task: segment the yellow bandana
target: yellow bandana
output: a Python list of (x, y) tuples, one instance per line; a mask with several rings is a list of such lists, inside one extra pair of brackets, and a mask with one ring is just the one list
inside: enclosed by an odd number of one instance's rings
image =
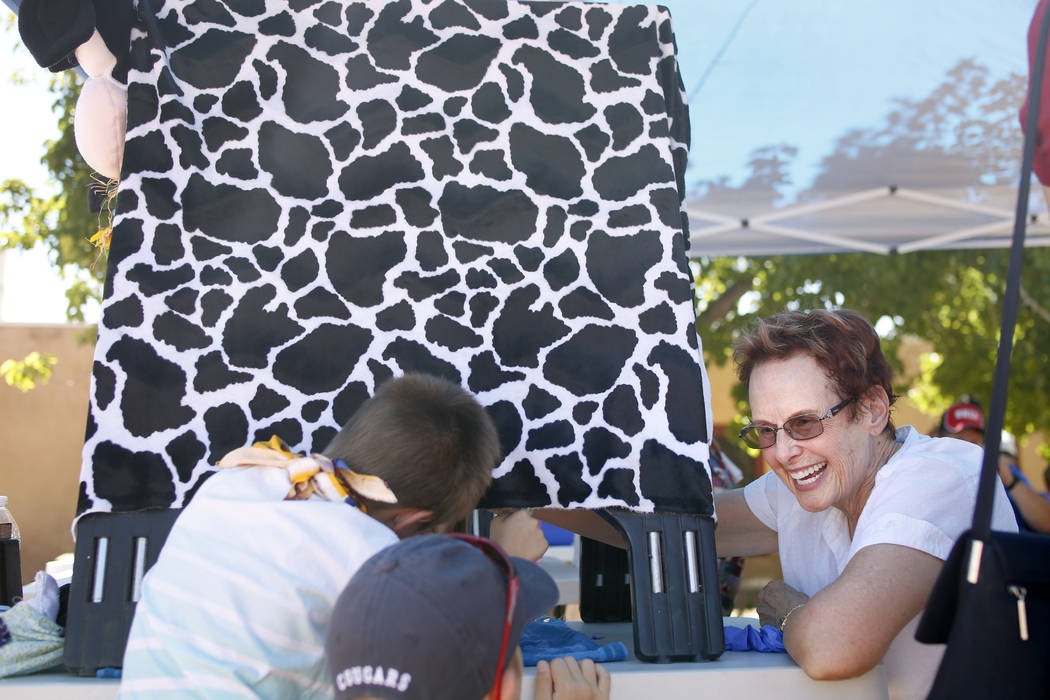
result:
[(367, 512), (364, 505), (359, 503), (359, 497), (383, 503), (397, 503), (397, 498), (385, 481), (374, 475), (359, 474), (348, 468), (342, 460), (333, 461), (321, 454), (303, 455), (292, 452), (279, 436), (272, 436), (268, 442), (258, 442), (249, 447), (238, 448), (225, 455), (216, 466), (220, 469), (235, 467), (268, 466), (284, 468), (288, 471), (292, 486), (284, 500), (304, 500), (315, 494), (324, 500), (348, 502)]

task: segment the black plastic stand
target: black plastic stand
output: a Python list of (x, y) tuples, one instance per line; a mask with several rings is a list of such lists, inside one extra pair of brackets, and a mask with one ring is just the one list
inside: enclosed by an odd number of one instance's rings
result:
[(714, 539), (714, 521), (711, 517), (665, 513), (645, 514), (619, 510), (598, 511), (627, 536), (630, 568), (635, 652), (639, 660), (660, 663), (717, 659), (725, 651)]
[(11, 538), (2, 538), (0, 542), (0, 605), (12, 606), (22, 599), (22, 589), (19, 540)]
[(98, 669), (121, 667), (125, 648), (143, 576), (155, 561), (180, 510), (176, 508), (125, 513), (101, 513), (84, 516), (77, 524), (74, 566), (71, 585), (64, 654), (64, 665), (75, 674), (93, 676)]

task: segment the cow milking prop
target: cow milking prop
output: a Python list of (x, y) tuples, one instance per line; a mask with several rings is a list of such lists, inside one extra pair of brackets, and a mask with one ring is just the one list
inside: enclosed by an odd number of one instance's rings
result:
[[(500, 431), (504, 459), (481, 506), (596, 510), (617, 526), (629, 543), (637, 655), (649, 660), (716, 658), (723, 648), (714, 553), (709, 451), (709, 391), (696, 330), (681, 203), (689, 131), (669, 14), (659, 6), (490, 0), (333, 1), (167, 0), (80, 3), (23, 1), (20, 22), (27, 44), (44, 66), (67, 68), (81, 45), (89, 74), (107, 85), (84, 129), (83, 150), (122, 164), (94, 369), (77, 516), (77, 561), (66, 663), (81, 671), (118, 664), (140, 577), (153, 560), (173, 517), (225, 452), (277, 434), (298, 452), (318, 452), (381, 381), (411, 370), (441, 375), (464, 385), (485, 405)], [(126, 135), (118, 99), (126, 86)]]

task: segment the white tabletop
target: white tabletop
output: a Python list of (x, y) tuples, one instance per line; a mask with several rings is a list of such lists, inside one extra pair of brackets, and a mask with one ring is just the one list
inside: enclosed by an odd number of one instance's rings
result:
[(120, 682), (120, 679), (99, 679), (92, 677), (82, 677), (74, 676), (59, 670), (54, 670), (35, 674), (0, 679), (0, 696), (5, 700), (112, 700), (116, 697)]
[[(600, 624), (568, 623), (592, 636), (600, 636), (599, 643), (621, 641), (632, 651), (627, 661), (604, 664), (612, 676), (612, 691), (610, 700), (636, 700), (640, 698), (658, 698), (662, 700), (688, 700), (725, 697), (735, 700), (762, 700), (819, 699), (836, 700), (843, 698), (885, 700), (888, 696), (885, 674), (882, 664), (858, 678), (840, 681), (813, 681), (785, 654), (754, 652), (726, 652), (715, 661), (665, 664), (644, 663), (633, 658), (633, 633), (631, 623)], [(535, 667), (525, 668), (522, 699), (533, 698)], [(757, 620), (742, 618), (724, 618), (724, 624), (738, 626), (759, 625)]]
[[(813, 681), (785, 654), (727, 651), (719, 659), (709, 662), (662, 664), (643, 663), (631, 657), (627, 661), (605, 664), (612, 676), (612, 700), (633, 700), (650, 697), (666, 700), (688, 700), (723, 697), (744, 700), (838, 699), (842, 698), (884, 700), (888, 697), (885, 675), (881, 664), (861, 677), (842, 681)], [(0, 696), (5, 700), (112, 700), (116, 695), (120, 680), (80, 678), (57, 672), (50, 672), (0, 680)], [(569, 623), (589, 634), (602, 637), (600, 643), (620, 641), (633, 649), (633, 636), (631, 623), (605, 624)], [(522, 698), (531, 700), (534, 690), (535, 667), (525, 669)], [(758, 621), (744, 618), (725, 618), (724, 623), (741, 626)]]

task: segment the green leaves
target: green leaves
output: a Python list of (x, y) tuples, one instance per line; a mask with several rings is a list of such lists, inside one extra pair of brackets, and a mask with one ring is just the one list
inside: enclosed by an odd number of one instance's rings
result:
[[(916, 252), (892, 257), (863, 254), (738, 259), (733, 263), (745, 269), (728, 271), (725, 260), (695, 260), (698, 323), (707, 362), (725, 364), (730, 357), (732, 340), (751, 326), (755, 319), (790, 309), (845, 307), (855, 309), (875, 323), (882, 334), (884, 351), (895, 363), (901, 383), (897, 393), (907, 393), (919, 407), (934, 412), (943, 410), (959, 395), (969, 393), (989, 404), (998, 344), (1008, 257), (1008, 250), (968, 251)], [(1030, 248), (1025, 251), (1022, 284), (1028, 301), (1021, 304), (1015, 334), (1006, 420), (1007, 429), (1019, 436), (1050, 428), (1050, 317), (1044, 311), (1050, 307), (1050, 249)], [(905, 336), (929, 341), (937, 355), (924, 357), (917, 377), (900, 376), (903, 368), (895, 354)], [(712, 314), (718, 295), (741, 281), (750, 283), (750, 291), (722, 315)], [(747, 411), (742, 390), (736, 395), (743, 415)]]
[(8, 385), (12, 386), (24, 392), (31, 390), (39, 383), (45, 383), (51, 377), (57, 358), (52, 354), (33, 351), (21, 361), (9, 359), (0, 364), (0, 374)]
[[(105, 272), (105, 252), (100, 252), (89, 239), (107, 224), (108, 211), (103, 207), (103, 214), (90, 211), (91, 191), (107, 188), (83, 161), (76, 149), (73, 131), (73, 113), (81, 82), (73, 71), (67, 71), (51, 78), (50, 89), (55, 96), (54, 109), (58, 117), (59, 137), (46, 143), (42, 159), (54, 183), (48, 194), (38, 192), (19, 179), (10, 179), (0, 182), (0, 248), (28, 250), (37, 246), (45, 246), (51, 262), (69, 282), (67, 316), (70, 321), (83, 322), (88, 301), (100, 299)], [(8, 384), (25, 392), (47, 381), (57, 360), (52, 354), (33, 352), (22, 360), (9, 359), (0, 364), (0, 374)], [(89, 333), (84, 342), (93, 342), (95, 333)]]

